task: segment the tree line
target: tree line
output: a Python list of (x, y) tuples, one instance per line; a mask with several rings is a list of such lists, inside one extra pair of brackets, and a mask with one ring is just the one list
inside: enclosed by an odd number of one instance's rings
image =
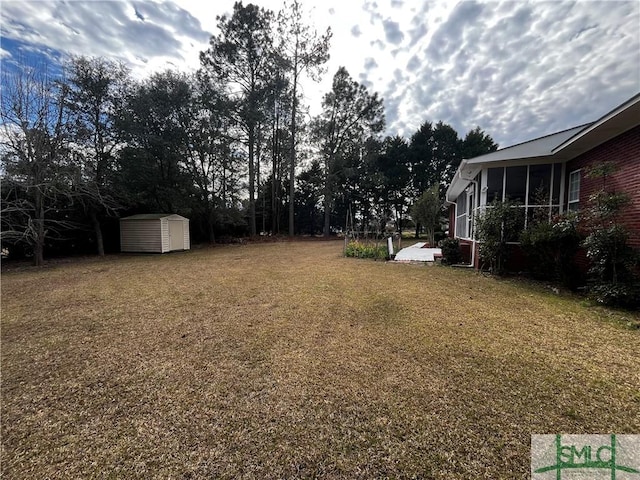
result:
[(118, 249), (118, 217), (136, 213), (163, 212), (180, 214), (190, 218), (195, 242), (213, 242), (222, 237), (259, 234), (331, 234), (350, 214), (359, 228), (375, 230), (392, 221), (399, 231), (406, 227), (409, 209), (426, 190), (449, 182), (460, 161), (498, 148), (495, 142), (478, 127), (461, 138), (449, 124), (425, 122), (408, 140), (400, 136), (382, 137), (385, 126), (383, 99), (352, 78), (343, 66), (334, 75), (331, 90), (323, 96), (321, 113), (309, 120), (300, 85), (304, 76), (317, 81), (325, 71), (331, 37), (330, 29), (320, 33), (304, 23), (301, 3), (294, 0), (278, 13), (237, 1), (231, 14), (217, 17), (219, 33), (211, 37), (208, 49), (200, 53), (201, 68), (192, 73), (167, 70), (137, 81), (124, 65), (105, 58), (71, 57), (64, 64), (62, 75), (53, 74), (44, 66), (25, 66), (15, 73), (4, 68), (1, 98), (2, 248), (14, 256), (31, 255), (38, 266), (47, 254), (95, 251), (100, 255)]

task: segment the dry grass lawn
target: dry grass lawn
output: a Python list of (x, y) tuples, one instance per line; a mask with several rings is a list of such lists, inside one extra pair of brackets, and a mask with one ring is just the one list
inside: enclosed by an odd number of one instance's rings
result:
[(2, 276), (2, 477), (9, 479), (78, 478), (249, 478), (423, 478), (428, 479), (529, 478), (531, 433), (640, 433), (640, 331), (627, 328), (616, 317), (638, 322), (638, 315), (610, 312), (518, 282), (488, 278), (469, 271), (341, 258), (341, 242), (285, 242), (212, 248), (161, 256), (120, 256), (4, 272)]

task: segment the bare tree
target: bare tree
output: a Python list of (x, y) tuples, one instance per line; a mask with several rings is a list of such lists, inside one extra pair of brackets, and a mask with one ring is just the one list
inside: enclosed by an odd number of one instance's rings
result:
[(101, 222), (102, 216), (115, 214), (119, 204), (112, 192), (111, 186), (115, 167), (115, 150), (119, 145), (114, 124), (115, 114), (119, 103), (124, 97), (124, 90), (128, 77), (128, 69), (121, 64), (101, 58), (72, 57), (68, 64), (69, 77), (67, 82), (68, 94), (66, 100), (71, 113), (74, 143), (74, 152), (80, 161), (76, 183), (79, 199), (92, 226), (99, 256), (104, 256), (104, 248)]
[(35, 67), (25, 66), (15, 73), (5, 70), (3, 74), (0, 107), (0, 150), (2, 171), (4, 175), (2, 193), (2, 240), (25, 244), (33, 250), (33, 261), (36, 266), (43, 265), (45, 240), (60, 233), (67, 225), (65, 219), (59, 215), (61, 207), (71, 199), (71, 180), (73, 176), (74, 165), (69, 153), (65, 101), (67, 90), (64, 85), (49, 78), (47, 65)]

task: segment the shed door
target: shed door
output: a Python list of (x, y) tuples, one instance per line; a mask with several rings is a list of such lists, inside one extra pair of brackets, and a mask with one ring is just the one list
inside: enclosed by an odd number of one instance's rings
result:
[(169, 228), (170, 250), (184, 250), (184, 222), (181, 220), (169, 220)]

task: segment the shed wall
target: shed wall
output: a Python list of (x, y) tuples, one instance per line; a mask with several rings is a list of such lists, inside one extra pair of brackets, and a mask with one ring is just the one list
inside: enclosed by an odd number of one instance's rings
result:
[(161, 238), (162, 248), (161, 252), (163, 253), (171, 251), (170, 250), (169, 224), (169, 221), (167, 217), (161, 219)]
[[(161, 234), (161, 222), (157, 219), (155, 220), (146, 219), (142, 220), (120, 221), (120, 230), (121, 252), (141, 252), (160, 253), (164, 252)], [(168, 233), (167, 235), (167, 243), (168, 241)]]
[[(189, 219), (187, 218), (176, 215), (171, 215), (163, 219), (163, 253), (178, 250), (189, 250), (190, 248)], [(182, 221), (183, 237), (180, 243), (181, 243), (181, 248), (176, 249), (171, 247), (171, 235), (170, 222), (174, 222), (177, 221)]]
[(184, 249), (189, 251), (190, 247), (190, 238), (189, 225), (189, 221), (190, 220), (186, 219), (182, 222), (184, 222)]

